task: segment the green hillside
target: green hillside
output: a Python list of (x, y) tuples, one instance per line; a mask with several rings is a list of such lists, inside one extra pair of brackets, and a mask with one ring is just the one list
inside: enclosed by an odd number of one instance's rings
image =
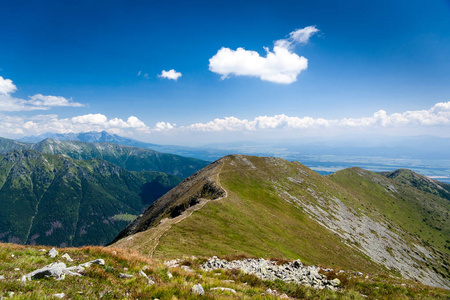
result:
[(450, 200), (450, 184), (449, 184), (432, 179), (409, 170), (405, 169), (400, 169), (393, 172), (385, 172), (379, 173), (382, 175), (397, 182), (405, 184), (414, 187), (418, 189), (441, 197)]
[[(202, 256), (243, 254), (255, 257), (272, 257), (301, 260), (310, 264), (318, 264), (371, 273), (387, 273), (421, 281), (426, 284), (449, 287), (449, 250), (446, 245), (449, 235), (448, 213), (450, 209), (448, 200), (396, 182), (374, 173), (359, 169), (344, 170), (328, 177), (324, 177), (296, 162), (290, 163), (281, 159), (235, 155), (223, 158), (188, 179), (153, 204), (121, 233), (113, 246), (134, 249), (145, 255), (155, 257), (181, 257), (187, 255), (197, 255)], [(434, 215), (433, 222), (424, 219)]]
[(100, 159), (85, 160), (81, 161), (58, 155), (41, 154), (32, 150), (8, 152), (0, 157), (0, 241), (16, 243), (66, 246), (97, 245), (105, 244), (110, 241), (133, 219), (143, 211), (144, 208), (180, 182), (176, 177), (156, 172), (133, 173)]

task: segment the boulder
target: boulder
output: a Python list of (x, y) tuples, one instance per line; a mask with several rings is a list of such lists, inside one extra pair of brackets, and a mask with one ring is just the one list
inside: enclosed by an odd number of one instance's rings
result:
[(58, 251), (54, 248), (53, 248), (49, 251), (48, 255), (53, 258), (57, 256), (58, 255)]
[(27, 280), (38, 279), (39, 279), (47, 277), (55, 277), (56, 280), (61, 280), (65, 278), (65, 275), (72, 276), (83, 276), (80, 274), (72, 271), (68, 269), (64, 263), (58, 262), (43, 267), (25, 275)]
[(205, 293), (205, 292), (201, 284), (197, 284), (195, 285), (191, 288), (191, 292), (194, 294), (199, 295), (204, 295)]

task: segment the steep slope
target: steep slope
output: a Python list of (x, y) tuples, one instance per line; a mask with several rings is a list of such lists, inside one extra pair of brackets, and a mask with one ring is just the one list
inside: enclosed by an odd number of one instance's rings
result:
[(40, 244), (66, 246), (91, 245), (105, 244), (114, 238), (133, 218), (141, 213), (144, 207), (151, 203), (179, 182), (177, 178), (161, 173), (149, 173), (135, 174), (100, 159), (81, 161), (62, 156), (43, 154), (33, 151), (25, 150), (10, 152), (0, 157), (0, 241), (27, 244)]
[(450, 184), (449, 184), (435, 180), (406, 169), (400, 169), (393, 172), (381, 172), (380, 174), (384, 176), (397, 182), (405, 184), (414, 187), (418, 189), (441, 197), (450, 200)]
[[(223, 158), (186, 180), (147, 209), (143, 215), (132, 223), (121, 233), (113, 246), (135, 249), (146, 255), (158, 257), (179, 257), (185, 255), (201, 255), (205, 256), (239, 254), (261, 257), (274, 257), (296, 259), (309, 263), (375, 273), (386, 272), (418, 280), (426, 284), (449, 287), (449, 250), (435, 239), (424, 240), (408, 227), (412, 223), (402, 223), (402, 219), (390, 218), (391, 207), (373, 204), (381, 201), (416, 203), (409, 196), (422, 197), (447, 217), (441, 225), (441, 231), (430, 227), (427, 233), (435, 237), (441, 234), (448, 239), (448, 201), (413, 188), (399, 184), (372, 172), (364, 171), (367, 176), (353, 184), (353, 180), (339, 180), (338, 174), (329, 178), (321, 176), (297, 162), (290, 163), (282, 159), (254, 157), (236, 155)], [(383, 195), (374, 194), (366, 198), (357, 187), (364, 182), (371, 182), (376, 179), (385, 181), (391, 189), (411, 193), (401, 198), (384, 185), (379, 185), (388, 191)], [(349, 175), (343, 178), (351, 178), (361, 170), (346, 170)], [(216, 192), (203, 194), (210, 186)], [(417, 224), (423, 223), (423, 219), (416, 219)]]
[(22, 150), (31, 149), (32, 145), (33, 144), (24, 143), (0, 137), (0, 153), (6, 153), (15, 150)]
[[(209, 162), (191, 158), (135, 147), (126, 146), (114, 143), (88, 143), (77, 141), (61, 141), (48, 138), (36, 144), (16, 142), (16, 141), (0, 138), (0, 153), (6, 153), (13, 150), (20, 150), (31, 149), (42, 153), (51, 154), (59, 154), (68, 156), (75, 159), (85, 159), (100, 158), (112, 163), (120, 166), (130, 171), (155, 171), (173, 175), (180, 177), (185, 178), (209, 164)], [(108, 134), (103, 140), (110, 140)], [(115, 139), (114, 142), (118, 142), (121, 140)]]

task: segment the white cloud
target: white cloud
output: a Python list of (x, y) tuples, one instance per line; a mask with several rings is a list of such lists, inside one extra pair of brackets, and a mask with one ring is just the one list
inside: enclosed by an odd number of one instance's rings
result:
[(398, 112), (390, 114), (383, 110), (379, 110), (370, 117), (333, 119), (291, 116), (283, 114), (271, 116), (259, 116), (252, 119), (240, 119), (232, 116), (223, 118), (218, 118), (205, 123), (198, 123), (182, 126), (167, 122), (157, 122), (152, 129), (135, 116), (130, 116), (126, 120), (118, 118), (109, 118), (102, 114), (89, 114), (67, 118), (60, 118), (56, 115), (39, 115), (31, 117), (24, 117), (0, 115), (0, 136), (36, 135), (48, 132), (61, 133), (96, 131), (105, 130), (114, 133), (129, 136), (155, 134), (188, 137), (195, 133), (201, 134), (210, 133), (224, 133), (228, 132), (234, 135), (239, 132), (248, 133), (289, 132), (290, 134), (296, 132), (309, 132), (313, 131), (319, 134), (335, 130), (370, 130), (379, 130), (384, 128), (405, 129), (411, 131), (411, 128), (432, 131), (436, 129), (448, 131), (450, 124), (450, 102), (435, 103), (430, 109), (412, 111)]
[(289, 34), (289, 38), (276, 41), (274, 46), (278, 46), (290, 49), (297, 43), (306, 44), (309, 42), (310, 37), (320, 31), (314, 26), (307, 26), (307, 27), (300, 29), (298, 29), (294, 31)]
[(47, 110), (53, 107), (80, 107), (85, 105), (76, 102), (72, 102), (72, 99), (67, 99), (63, 97), (57, 96), (46, 95), (38, 94), (30, 96), (28, 100), (14, 97), (10, 95), (15, 92), (17, 88), (10, 79), (5, 79), (0, 76), (0, 111), (24, 111), (43, 110)]
[(17, 88), (10, 79), (4, 79), (1, 75), (0, 77), (0, 94), (7, 95), (12, 93), (16, 91), (17, 89)]
[(266, 57), (260, 56), (258, 52), (244, 49), (240, 47), (235, 50), (229, 48), (223, 47), (209, 60), (209, 70), (215, 73), (222, 75), (223, 80), (231, 75), (238, 76), (247, 76), (258, 77), (262, 80), (283, 84), (289, 84), (295, 82), (299, 74), (308, 68), (308, 60), (304, 57), (292, 52), (293, 46), (298, 43), (306, 44), (311, 36), (315, 33), (319, 31), (315, 26), (309, 26), (292, 32), (291, 32), (288, 39), (284, 39), (276, 41), (272, 51), (265, 47)]
[(154, 129), (156, 131), (165, 131), (170, 130), (175, 128), (176, 124), (172, 124), (168, 122), (157, 122)]
[(177, 81), (178, 78), (182, 76), (182, 73), (178, 72), (173, 69), (172, 69), (168, 71), (163, 70), (160, 75), (158, 75), (159, 77), (169, 79), (176, 81)]
[(28, 100), (28, 103), (37, 107), (62, 107), (66, 106), (75, 107), (80, 107), (84, 106), (84, 105), (80, 103), (74, 102), (73, 103), (71, 99), (67, 99), (63, 97), (59, 96), (44, 95), (40, 94), (36, 94), (36, 95), (30, 97), (30, 100)]
[(450, 102), (443, 102), (436, 104), (428, 110), (409, 111), (398, 113), (387, 114), (384, 110), (377, 111), (371, 117), (353, 118), (331, 119), (304, 117), (291, 117), (284, 114), (272, 116), (259, 116), (251, 120), (232, 117), (218, 118), (206, 123), (196, 123), (186, 126), (177, 127), (180, 129), (194, 131), (212, 132), (231, 131), (254, 131), (272, 129), (306, 129), (329, 128), (343, 128), (341, 127), (363, 128), (419, 126), (429, 126), (450, 125)]
[(108, 119), (104, 114), (88, 114), (69, 118), (60, 118), (56, 115), (38, 115), (26, 118), (24, 117), (0, 116), (0, 135), (15, 135), (19, 134), (28, 135), (37, 135), (48, 132), (59, 133), (65, 133), (95, 131), (99, 131), (106, 130), (113, 133), (132, 135), (137, 132), (144, 133), (149, 133), (151, 129), (135, 116), (131, 116), (126, 120), (115, 118)]
[(220, 49), (209, 61), (209, 70), (215, 73), (222, 75), (223, 80), (231, 75), (240, 76), (251, 76), (258, 77), (262, 80), (268, 81), (276, 83), (289, 84), (295, 82), (301, 71), (307, 69), (307, 59), (289, 51), (288, 49), (275, 46), (272, 53), (266, 48), (266, 57), (261, 57), (257, 52), (245, 50), (243, 47), (236, 50), (225, 48)]

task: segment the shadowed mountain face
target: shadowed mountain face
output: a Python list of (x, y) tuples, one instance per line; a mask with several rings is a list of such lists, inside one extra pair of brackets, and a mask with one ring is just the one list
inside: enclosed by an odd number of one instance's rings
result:
[(296, 162), (291, 163), (282, 159), (235, 155), (222, 158), (189, 178), (154, 203), (116, 238), (113, 246), (135, 249), (145, 255), (157, 257), (180, 257), (186, 255), (219, 255), (242, 254), (259, 257), (275, 257), (301, 260), (310, 264), (318, 264), (371, 273), (388, 273), (418, 280), (426, 284), (449, 287), (450, 237), (450, 202), (446, 199), (372, 172), (357, 168), (347, 169), (325, 177)]
[(113, 143), (88, 143), (77, 141), (59, 141), (48, 138), (36, 144), (24, 143), (6, 139), (0, 139), (0, 153), (7, 153), (8, 151), (29, 149), (48, 154), (61, 154), (76, 159), (85, 159), (100, 158), (130, 171), (155, 171), (173, 175), (184, 178), (189, 176), (209, 164), (209, 162), (166, 153), (157, 152), (152, 150), (121, 145)]
[(96, 159), (81, 161), (58, 155), (44, 154), (29, 150), (8, 152), (0, 157), (0, 241), (24, 244), (35, 244), (65, 246), (102, 245), (110, 241), (133, 219), (142, 212), (144, 208), (181, 181), (176, 177), (157, 172), (147, 172), (133, 173), (100, 159)]

